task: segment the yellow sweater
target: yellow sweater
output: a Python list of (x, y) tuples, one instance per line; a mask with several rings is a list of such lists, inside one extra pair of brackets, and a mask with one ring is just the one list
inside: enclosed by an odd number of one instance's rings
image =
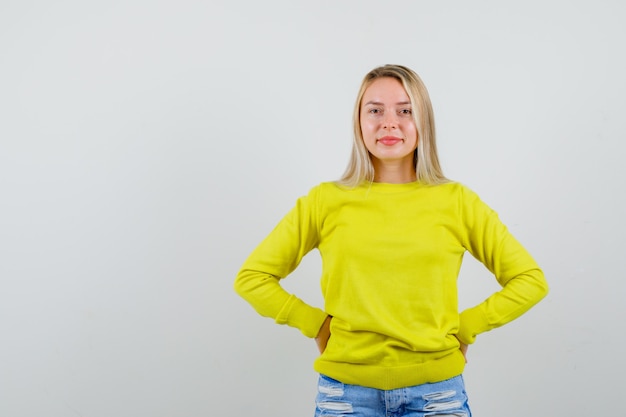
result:
[[(415, 183), (404, 184), (373, 183), (350, 189), (333, 183), (322, 183), (298, 200), (296, 205), (246, 260), (235, 281), (235, 289), (262, 315), (274, 318), (276, 322), (299, 328), (307, 337), (315, 337), (327, 315), (332, 315), (331, 334), (326, 350), (314, 363), (315, 370), (345, 383), (383, 389), (392, 389), (448, 379), (462, 373), (465, 364), (457, 338), (468, 344), (473, 343), (477, 335), (516, 319), (546, 295), (547, 285), (542, 272), (529, 254), (508, 231), (496, 214), (465, 186), (453, 182), (433, 187)], [(480, 304), (459, 314), (457, 303), (457, 278), (465, 250), (469, 252), (491, 271), (503, 288)], [(279, 281), (295, 269), (303, 257), (315, 247), (319, 250), (322, 260), (321, 286), (325, 302), (324, 310), (309, 305), (283, 289)]]

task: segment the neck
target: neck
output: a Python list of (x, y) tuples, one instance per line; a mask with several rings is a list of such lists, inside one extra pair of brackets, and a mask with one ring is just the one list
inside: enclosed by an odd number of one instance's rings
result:
[(374, 171), (375, 173), (374, 178), (374, 182), (387, 183), (393, 183), (397, 184), (413, 182), (416, 181), (416, 174), (412, 163), (407, 163), (404, 161), (387, 162), (379, 160), (373, 158)]

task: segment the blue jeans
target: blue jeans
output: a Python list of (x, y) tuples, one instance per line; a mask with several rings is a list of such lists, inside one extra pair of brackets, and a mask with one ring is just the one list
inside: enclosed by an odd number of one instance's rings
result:
[(444, 381), (390, 390), (382, 390), (354, 385), (345, 384), (324, 375), (320, 375), (316, 403), (315, 417), (334, 416), (367, 417), (425, 417), (430, 416), (447, 417), (472, 417), (469, 407), (462, 376), (458, 376)]

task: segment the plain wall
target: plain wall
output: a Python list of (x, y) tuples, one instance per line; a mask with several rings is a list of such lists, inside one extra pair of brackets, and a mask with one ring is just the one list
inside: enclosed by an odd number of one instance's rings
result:
[[(547, 299), (517, 321), (479, 337), (470, 350), (465, 376), (474, 415), (482, 417), (614, 415), (623, 387), (626, 337), (620, 321), (626, 316), (624, 254), (624, 142), (626, 138), (626, 58), (626, 5), (617, 1), (342, 1), (54, 1), (1, 1), (0, 6), (0, 415), (10, 417), (243, 416), (312, 416), (317, 377), (311, 366), (316, 354), (314, 341), (258, 315), (232, 290), (233, 279), (247, 255), (311, 186), (340, 176), (350, 153), (352, 105), (362, 76), (376, 65), (398, 62), (417, 70), (429, 88), (435, 111), (441, 160), (447, 175), (471, 187), (495, 209), (543, 267), (552, 290)], [(461, 308), (478, 303), (498, 288), (492, 276), (468, 256), (459, 279)], [(319, 256), (314, 251), (284, 285), (312, 304), (321, 306)]]

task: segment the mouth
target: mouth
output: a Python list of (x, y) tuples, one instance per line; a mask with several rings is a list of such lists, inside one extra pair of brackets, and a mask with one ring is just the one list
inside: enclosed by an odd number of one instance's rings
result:
[(392, 136), (385, 136), (378, 139), (377, 138), (377, 142), (382, 144), (386, 146), (392, 146), (398, 143), (403, 142), (403, 139), (398, 137)]

